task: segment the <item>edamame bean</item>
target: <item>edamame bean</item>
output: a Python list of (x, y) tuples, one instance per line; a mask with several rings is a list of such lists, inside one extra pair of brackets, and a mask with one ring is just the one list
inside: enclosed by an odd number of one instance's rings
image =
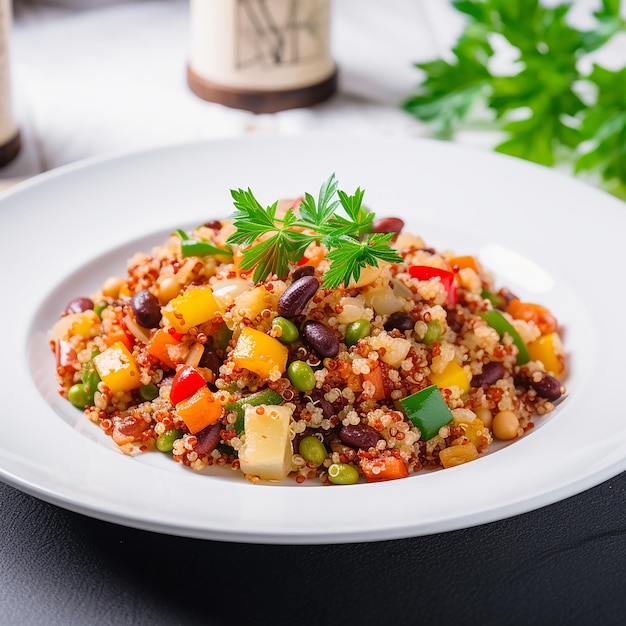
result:
[(441, 323), (437, 320), (431, 320), (427, 325), (427, 329), (423, 339), (423, 343), (427, 345), (431, 344), (435, 341), (440, 339), (442, 334), (442, 328)]
[(289, 366), (287, 372), (289, 378), (291, 382), (299, 391), (307, 393), (315, 388), (316, 382), (314, 371), (305, 361), (293, 361)]
[(358, 470), (352, 465), (345, 463), (332, 463), (328, 469), (328, 477), (331, 483), (344, 485), (351, 484), (358, 482), (359, 476)]
[(314, 435), (303, 437), (299, 444), (299, 453), (305, 460), (315, 464), (316, 465), (321, 465), (326, 457), (327, 453), (326, 449), (321, 441)]
[(183, 436), (183, 431), (176, 429), (172, 429), (167, 431), (161, 435), (157, 438), (156, 443), (157, 449), (163, 452), (171, 452), (175, 441)]
[(290, 343), (296, 341), (299, 336), (298, 330), (294, 323), (284, 317), (278, 316), (273, 320), (272, 325), (277, 326), (280, 330), (280, 335), (276, 338), (283, 343)]
[(371, 327), (370, 322), (364, 319), (359, 319), (352, 322), (346, 327), (345, 342), (347, 346), (351, 346), (357, 344), (360, 339), (369, 335), (371, 331)]
[(72, 385), (68, 391), (68, 398), (72, 405), (78, 408), (83, 409), (89, 404), (89, 396), (84, 384), (82, 383), (79, 383)]
[(151, 401), (155, 399), (159, 394), (159, 390), (156, 384), (150, 383), (146, 385), (142, 385), (139, 389), (139, 394), (143, 400), (147, 401)]

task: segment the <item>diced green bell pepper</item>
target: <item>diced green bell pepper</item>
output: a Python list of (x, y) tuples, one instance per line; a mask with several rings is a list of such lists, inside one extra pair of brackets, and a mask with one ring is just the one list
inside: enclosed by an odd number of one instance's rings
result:
[(235, 431), (240, 435), (244, 430), (244, 413), (245, 415), (244, 405), (258, 406), (263, 405), (280, 405), (284, 401), (281, 395), (270, 389), (266, 389), (257, 392), (233, 402), (224, 405), (225, 411), (229, 412), (234, 411), (237, 415), (237, 419), (234, 425)]
[(436, 385), (432, 385), (400, 400), (400, 404), (404, 410), (408, 418), (420, 431), (422, 440), (426, 441), (435, 437), (438, 433), (440, 428), (452, 421), (453, 416), (449, 408)]
[(518, 347), (517, 364), (522, 365), (528, 362), (530, 358), (526, 345), (519, 334), (515, 329), (508, 321), (500, 311), (496, 310), (492, 310), (480, 314), (483, 319), (497, 332), (501, 338), (506, 334), (510, 335), (514, 344)]
[(204, 257), (205, 256), (224, 256), (232, 259), (232, 249), (229, 247), (222, 249), (208, 242), (191, 239), (182, 229), (177, 229), (177, 233), (181, 238), (181, 248), (182, 256), (185, 258), (192, 256)]

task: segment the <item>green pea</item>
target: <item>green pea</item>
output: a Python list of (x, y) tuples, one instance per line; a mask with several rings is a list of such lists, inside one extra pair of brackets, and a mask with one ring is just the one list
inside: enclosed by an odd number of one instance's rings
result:
[(328, 467), (328, 477), (330, 481), (335, 484), (340, 484), (344, 485), (357, 483), (359, 478), (359, 473), (355, 466), (345, 463), (334, 463)]
[(101, 320), (102, 318), (102, 312), (110, 305), (106, 301), (102, 301), (94, 304), (94, 311)]
[(345, 342), (347, 346), (351, 346), (357, 344), (360, 339), (369, 335), (371, 331), (371, 326), (368, 320), (363, 319), (359, 319), (348, 324), (345, 335)]
[(313, 463), (316, 465), (321, 465), (327, 456), (327, 452), (322, 442), (315, 436), (311, 435), (303, 438), (300, 442), (299, 447), (299, 453), (305, 460)]
[(282, 333), (276, 338), (283, 343), (290, 343), (296, 341), (299, 336), (298, 330), (294, 323), (287, 319), (281, 316), (274, 318), (272, 325), (278, 326)]
[(287, 372), (289, 378), (291, 382), (299, 391), (307, 393), (315, 388), (316, 382), (314, 371), (305, 361), (293, 361), (289, 366)]
[(159, 390), (156, 384), (150, 383), (146, 385), (142, 385), (139, 389), (139, 394), (143, 400), (147, 401), (151, 401), (155, 399), (159, 394)]
[(183, 436), (183, 431), (176, 429), (172, 429), (167, 431), (161, 435), (157, 438), (156, 443), (157, 449), (163, 452), (171, 452), (175, 441)]
[(433, 320), (427, 323), (427, 329), (423, 341), (424, 344), (429, 345), (435, 341), (440, 339), (442, 335), (442, 328), (441, 323), (437, 320)]
[(83, 409), (90, 404), (89, 399), (89, 395), (83, 383), (79, 383), (72, 385), (68, 391), (68, 399), (74, 406), (78, 408)]

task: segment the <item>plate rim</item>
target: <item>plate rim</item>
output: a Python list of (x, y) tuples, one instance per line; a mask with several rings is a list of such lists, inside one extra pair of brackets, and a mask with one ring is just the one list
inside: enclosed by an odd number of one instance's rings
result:
[[(153, 531), (199, 538), (261, 543), (327, 543), (391, 539), (447, 531), (476, 525), (527, 512), (581, 492), (626, 470), (626, 454), (608, 466), (598, 467), (593, 473), (581, 476), (558, 489), (558, 495), (551, 491), (538, 494), (532, 499), (526, 498), (520, 503), (508, 504), (493, 508), (487, 517), (483, 512), (477, 512), (470, 518), (457, 518), (448, 520), (442, 529), (422, 532), (415, 525), (407, 524), (394, 530), (382, 528), (377, 531), (367, 530), (343, 533), (331, 532), (292, 534), (264, 532), (256, 533), (251, 531), (247, 534), (240, 531), (232, 533), (210, 529), (176, 527), (164, 521), (151, 520), (141, 516), (135, 517), (113, 513), (93, 505), (89, 505), (21, 478), (5, 468), (1, 463), (3, 451), (0, 447), (0, 477), (10, 485), (53, 504), (104, 520)], [(125, 151), (93, 157), (63, 166), (19, 183), (0, 194), (0, 210), (13, 198), (40, 189), (52, 181), (58, 181), (71, 174), (117, 163), (127, 159), (144, 161), (158, 155), (172, 156), (177, 151), (207, 150), (212, 153), (222, 145), (254, 143), (260, 145), (276, 142), (302, 141), (302, 137), (245, 137), (208, 141), (183, 142), (143, 150)], [(464, 152), (494, 162), (511, 158), (461, 146), (421, 138), (401, 139), (376, 136), (369, 140), (389, 145), (436, 146), (436, 150)], [(575, 184), (588, 188), (586, 184), (559, 173), (525, 162), (516, 160), (516, 167), (527, 167), (528, 171), (547, 172)], [(317, 133), (305, 139), (314, 143), (324, 141), (322, 134)], [(4, 218), (0, 212), (0, 222)]]

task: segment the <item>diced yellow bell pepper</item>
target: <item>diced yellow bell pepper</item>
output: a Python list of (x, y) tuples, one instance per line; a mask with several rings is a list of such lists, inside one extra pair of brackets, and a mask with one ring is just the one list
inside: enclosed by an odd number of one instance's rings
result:
[(181, 294), (173, 298), (167, 305), (162, 308), (162, 315), (168, 325), (181, 333), (187, 332), (190, 328), (211, 320), (222, 313), (211, 289), (207, 284), (207, 286), (193, 286), (188, 288)]
[(435, 373), (431, 372), (429, 376), (430, 381), (436, 385), (439, 389), (455, 386), (459, 387), (463, 393), (467, 393), (470, 388), (470, 379), (464, 368), (459, 365), (455, 360), (451, 360), (441, 373)]
[(241, 332), (231, 356), (236, 367), (245, 368), (263, 378), (268, 378), (274, 373), (283, 374), (286, 368), (288, 353), (288, 348), (276, 339), (260, 331), (246, 326)]
[(538, 360), (542, 362), (547, 372), (557, 377), (563, 372), (565, 356), (561, 339), (556, 331), (551, 333), (541, 336), (527, 346), (531, 360)]
[(118, 341), (94, 358), (94, 365), (101, 379), (113, 394), (120, 392), (128, 391), (137, 388), (141, 385), (139, 369), (132, 355), (126, 346), (122, 342)]
[(96, 313), (92, 309), (77, 313), (71, 313), (60, 318), (53, 326), (52, 331), (56, 339), (68, 339), (72, 336), (77, 335), (88, 338), (96, 335), (100, 325), (100, 320)]

